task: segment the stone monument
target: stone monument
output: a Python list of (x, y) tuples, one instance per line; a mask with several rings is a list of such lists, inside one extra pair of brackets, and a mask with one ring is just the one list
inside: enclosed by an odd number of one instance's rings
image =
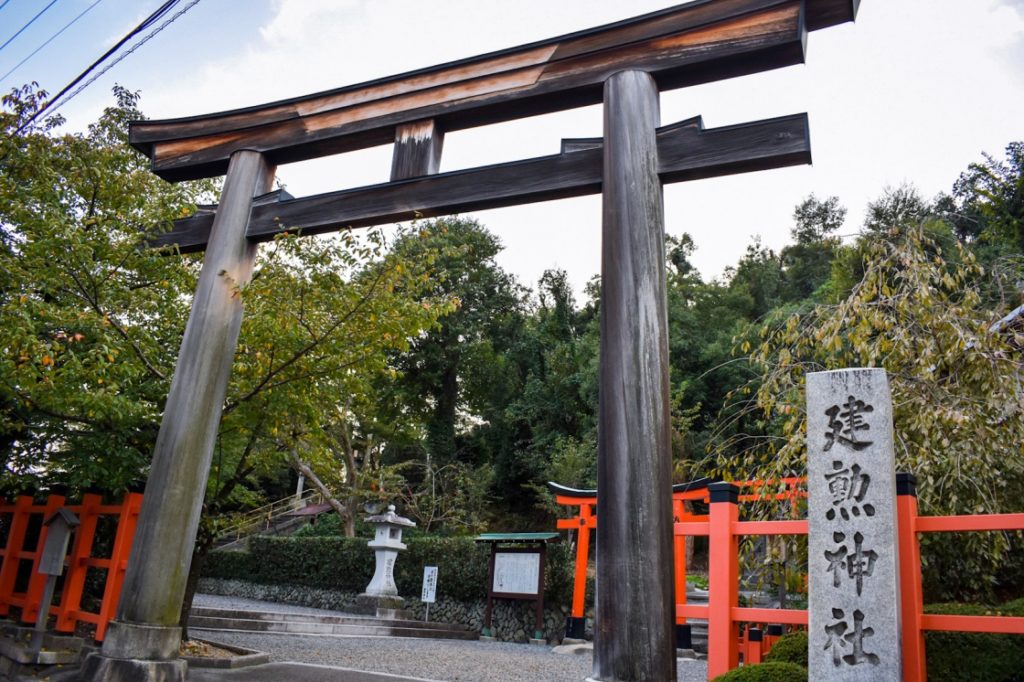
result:
[(367, 545), (375, 551), (376, 562), (375, 573), (364, 593), (358, 596), (355, 609), (356, 613), (375, 616), (381, 618), (410, 618), (412, 614), (402, 609), (405, 600), (399, 596), (397, 587), (394, 581), (394, 566), (399, 552), (404, 550), (408, 547), (401, 541), (404, 528), (416, 526), (415, 522), (395, 514), (395, 505), (389, 505), (386, 513), (367, 517), (366, 522), (376, 526), (375, 536)]
[(895, 472), (891, 398), (886, 373), (881, 369), (850, 369), (807, 374), (807, 414), (809, 554), (809, 678), (818, 681), (900, 682), (902, 673)]

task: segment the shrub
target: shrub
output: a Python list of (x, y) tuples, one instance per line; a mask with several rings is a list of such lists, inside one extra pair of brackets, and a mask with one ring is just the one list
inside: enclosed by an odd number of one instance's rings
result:
[[(372, 577), (375, 564), (374, 556), (365, 538), (349, 538), (333, 536), (311, 537), (278, 537), (256, 536), (250, 539), (248, 551), (216, 551), (209, 554), (202, 577), (241, 580), (265, 584), (282, 584), (304, 586), (347, 592), (363, 592)], [(407, 549), (396, 562), (394, 578), (401, 596), (418, 596), (422, 585), (423, 566), (438, 566), (438, 594), (460, 601), (471, 601), (486, 598), (486, 593), (490, 548), (467, 537), (427, 537), (406, 538)], [(552, 606), (567, 604), (571, 598), (572, 580), (572, 555), (568, 545), (548, 546), (545, 575), (545, 601)]]
[[(1023, 679), (1024, 663), (1024, 635), (1001, 635), (981, 633), (925, 632), (928, 678), (930, 682), (1016, 682)], [(1023, 605), (1019, 601), (1010, 603), (999, 609), (979, 605), (950, 603), (926, 605), (925, 613), (960, 615), (1013, 615), (1013, 609), (1021, 609)]]
[(794, 663), (806, 668), (808, 664), (808, 636), (806, 631), (801, 630), (786, 634), (779, 639), (765, 657), (765, 662), (783, 662)]
[(1024, 597), (1005, 603), (998, 609), (1002, 615), (1018, 617), (1024, 617)]
[(714, 678), (713, 682), (808, 682), (808, 671), (803, 667), (794, 663), (784, 662), (767, 662), (748, 666), (740, 667), (720, 676)]

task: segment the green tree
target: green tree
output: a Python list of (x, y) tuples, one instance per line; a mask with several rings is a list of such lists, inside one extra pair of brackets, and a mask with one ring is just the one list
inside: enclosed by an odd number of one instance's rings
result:
[(797, 302), (811, 297), (830, 278), (831, 264), (840, 240), (835, 234), (845, 222), (846, 208), (840, 205), (837, 197), (831, 196), (823, 201), (818, 199), (812, 194), (794, 210), (794, 226), (791, 231), (794, 243), (782, 249), (781, 254), (785, 274), (784, 299), (788, 302)]
[(429, 283), (431, 295), (457, 300), (459, 306), (435, 328), (413, 340), (409, 351), (395, 358), (400, 377), (394, 386), (398, 401), (419, 415), (425, 427), (425, 453), (439, 465), (458, 459), (474, 464), (481, 453), (461, 446), (459, 436), (467, 431), (486, 408), (488, 394), (501, 389), (503, 358), (522, 319), (524, 291), (512, 276), (502, 270), (494, 260), (501, 247), (498, 239), (474, 220), (447, 218), (420, 223), (417, 233), (396, 241), (395, 254), (404, 261), (411, 263), (428, 261), (436, 274)]
[(57, 134), (58, 121), (52, 120), (17, 131), (40, 105), (44, 94), (28, 87), (4, 97), (0, 126), (0, 218), (4, 248), (0, 250), (3, 296), (0, 300), (0, 325), (5, 331), (0, 352), (0, 436), (5, 464), (3, 486), (10, 490), (34, 487), (37, 477), (79, 487), (97, 485), (113, 491), (122, 490), (143, 475), (149, 457), (197, 270), (193, 259), (172, 259), (140, 247), (148, 230), (164, 228), (172, 219), (188, 214), (195, 202), (211, 198), (211, 183), (168, 184), (153, 176), (124, 140), (127, 120), (139, 114), (134, 94), (116, 88), (117, 103), (83, 134)]
[[(805, 469), (804, 379), (806, 372), (851, 367), (883, 367), (889, 372), (893, 397), (898, 469), (917, 473), (922, 514), (1005, 512), (1018, 507), (1024, 493), (1024, 465), (1018, 436), (1024, 426), (1024, 408), (1020, 380), (1022, 365), (1019, 328), (996, 329), (993, 325), (1006, 311), (986, 308), (978, 287), (982, 272), (972, 253), (957, 245), (949, 258), (931, 235), (949, 232), (948, 226), (910, 222), (895, 226), (880, 240), (877, 235), (866, 236), (860, 246), (865, 256), (863, 277), (838, 305), (818, 305), (806, 312), (778, 316), (762, 329), (762, 340), (750, 357), (760, 376), (740, 393), (750, 393), (754, 400), (740, 404), (764, 422), (768, 435), (743, 450), (738, 459), (731, 450), (717, 461), (718, 472), (730, 476), (770, 478)], [(937, 556), (926, 568), (934, 579), (941, 565), (943, 580), (930, 582), (949, 596), (986, 593), (1007, 553), (1009, 538), (1003, 534), (987, 540), (975, 534), (946, 547), (942, 538), (928, 539)]]
[(1002, 245), (1004, 250), (1019, 253), (1024, 251), (1024, 142), (1010, 142), (1005, 151), (1005, 160), (999, 160), (985, 153), (983, 163), (972, 163), (954, 185), (955, 212), (953, 220), (959, 238), (967, 240), (979, 240), (985, 243)]
[(933, 214), (933, 206), (926, 201), (912, 184), (904, 183), (896, 187), (886, 187), (883, 191), (883, 195), (879, 199), (868, 204), (865, 219), (864, 226), (867, 231), (881, 236), (886, 234), (895, 226), (920, 223)]
[[(136, 95), (117, 88), (118, 103), (84, 134), (56, 134), (55, 123), (17, 131), (42, 98), (29, 88), (6, 97), (0, 153), (0, 222), (2, 226), (0, 324), (5, 330), (0, 352), (0, 428), (6, 461), (3, 484), (10, 491), (55, 481), (75, 488), (98, 487), (115, 494), (145, 476), (198, 271), (199, 259), (146, 249), (147, 233), (191, 212), (196, 201), (212, 199), (213, 183), (168, 184), (152, 175), (145, 160), (126, 144), (127, 120), (141, 118)], [(406, 260), (391, 252), (379, 230), (358, 237), (348, 232), (329, 239), (283, 238), (261, 248), (251, 283), (238, 292), (247, 306), (218, 436), (195, 560), (200, 565), (224, 513), (258, 503), (263, 481), (277, 479), (298, 453), (328, 481), (345, 481), (346, 460), (338, 456), (325, 435), (344, 422), (351, 397), (365, 394), (379, 377), (396, 373), (389, 361), (456, 307), (453, 298), (431, 292), (433, 251), (423, 248), (420, 260)]]
[(535, 304), (520, 329), (506, 369), (509, 384), (518, 386), (518, 390), (494, 395), (493, 418), (479, 431), (495, 462), (496, 491), (511, 510), (524, 515), (533, 515), (539, 501), (546, 500), (544, 484), (551, 479), (567, 485), (587, 485), (592, 477), (596, 439), (596, 393), (591, 393), (591, 373), (596, 371), (596, 347), (585, 338), (590, 318), (577, 309), (567, 274), (560, 270), (548, 270), (540, 277)]

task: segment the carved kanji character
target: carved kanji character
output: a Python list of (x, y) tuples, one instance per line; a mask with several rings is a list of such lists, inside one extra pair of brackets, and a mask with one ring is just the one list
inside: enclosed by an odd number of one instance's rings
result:
[(853, 646), (853, 652), (842, 657), (843, 661), (850, 665), (856, 665), (867, 662), (873, 665), (878, 665), (880, 661), (879, 657), (875, 654), (866, 652), (864, 648), (864, 639), (874, 634), (873, 629), (869, 627), (863, 627), (864, 615), (860, 610), (854, 610), (854, 627), (853, 631), (845, 634), (844, 639)]
[(861, 414), (874, 411), (872, 406), (849, 395), (847, 402), (841, 407), (835, 404), (824, 412), (829, 418), (829, 431), (825, 435), (827, 443), (824, 447), (825, 452), (830, 450), (833, 445), (838, 442), (857, 451), (861, 450), (871, 445), (873, 441), (858, 440), (858, 431), (868, 431), (870, 427)]
[(832, 500), (833, 508), (826, 511), (826, 517), (830, 520), (835, 520), (837, 507), (843, 519), (849, 520), (851, 512), (854, 516), (860, 516), (862, 512), (867, 516), (873, 516), (875, 511), (873, 505), (863, 503), (870, 485), (870, 475), (862, 473), (861, 467), (855, 464), (848, 468), (844, 467), (841, 460), (833, 460), (833, 472), (825, 474)]

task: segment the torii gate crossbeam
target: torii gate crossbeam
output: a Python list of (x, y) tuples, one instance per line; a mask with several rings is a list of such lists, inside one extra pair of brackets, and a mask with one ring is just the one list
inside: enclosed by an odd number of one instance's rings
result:
[[(647, 15), (537, 43), (345, 88), (251, 108), (186, 119), (132, 122), (130, 142), (152, 158), (154, 172), (171, 181), (228, 173), (219, 205), (175, 225), (159, 242), (207, 252), (162, 421), (117, 619), (111, 623), (102, 650), (85, 661), (84, 679), (97, 681), (184, 680), (187, 666), (178, 657), (178, 619), (216, 433), (243, 311), (235, 288), (248, 282), (259, 243), (288, 228), (314, 233), (347, 227), (385, 223), (418, 213), (432, 215), (603, 192), (602, 300), (599, 447), (599, 512), (594, 679), (662, 682), (675, 678), (666, 304), (662, 183), (810, 162), (806, 117), (802, 115), (706, 131), (697, 119), (659, 129), (658, 92), (803, 62), (807, 32), (854, 20), (860, 0), (698, 0)], [(594, 103), (604, 101), (604, 139), (565, 142), (560, 155), (438, 175), (444, 132)], [(394, 141), (395, 148), (391, 183), (300, 199), (267, 194), (275, 165)]]

